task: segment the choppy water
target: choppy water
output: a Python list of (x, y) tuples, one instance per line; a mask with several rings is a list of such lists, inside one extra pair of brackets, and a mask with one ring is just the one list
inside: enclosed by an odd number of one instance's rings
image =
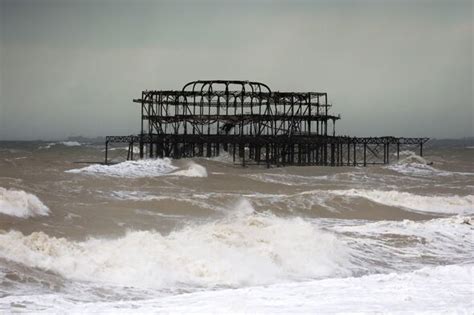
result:
[[(474, 290), (474, 207), (474, 149), (467, 147), (431, 147), (423, 158), (406, 151), (401, 161), (388, 166), (360, 168), (346, 167), (303, 167), (267, 168), (234, 166), (228, 157), (174, 161), (169, 159), (133, 161), (107, 166), (76, 162), (99, 161), (103, 158), (103, 145), (80, 143), (0, 142), (0, 311), (153, 312), (161, 311), (274, 312), (318, 311), (323, 312), (399, 312), (412, 311), (473, 313)], [(111, 153), (117, 158), (125, 150), (118, 148)]]

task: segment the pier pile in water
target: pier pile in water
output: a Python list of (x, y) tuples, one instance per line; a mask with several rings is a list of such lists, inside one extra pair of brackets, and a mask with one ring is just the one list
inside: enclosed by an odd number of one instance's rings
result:
[(341, 116), (331, 114), (327, 93), (315, 92), (287, 92), (273, 91), (266, 85), (260, 82), (215, 80), (188, 82), (181, 90), (143, 91), (141, 98), (132, 100), (141, 105), (141, 131), (139, 135), (106, 137), (105, 163), (108, 163), (108, 148), (111, 143), (128, 143), (128, 159), (134, 159), (134, 148), (139, 147), (138, 158), (170, 157), (174, 158), (193, 157), (215, 157), (225, 151), (232, 155), (234, 161), (242, 164), (290, 165), (324, 165), (333, 166), (379, 164), (388, 164), (392, 153), (398, 158), (402, 146), (406, 148), (416, 146), (422, 156), (424, 144), (429, 138), (362, 137), (336, 136), (335, 123)]

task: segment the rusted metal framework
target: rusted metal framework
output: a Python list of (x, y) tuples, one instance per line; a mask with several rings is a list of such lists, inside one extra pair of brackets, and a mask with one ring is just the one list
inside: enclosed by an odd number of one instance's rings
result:
[(327, 93), (313, 92), (274, 92), (266, 85), (260, 82), (244, 81), (218, 80), (206, 81), (200, 80), (187, 83), (181, 90), (142, 91), (141, 98), (132, 100), (141, 106), (141, 131), (139, 135), (123, 136), (110, 136), (106, 138), (105, 164), (108, 162), (108, 145), (114, 143), (127, 143), (129, 148), (127, 159), (134, 159), (134, 148), (138, 147), (138, 158), (170, 157), (174, 158), (193, 157), (215, 157), (225, 151), (232, 155), (233, 161), (245, 165), (252, 164), (279, 165), (328, 165), (333, 166), (379, 164), (389, 163), (391, 155), (399, 156), (401, 146), (419, 146), (421, 156), (426, 138), (399, 138), (391, 137), (363, 138), (343, 136), (336, 136), (335, 123), (341, 116), (331, 114)]

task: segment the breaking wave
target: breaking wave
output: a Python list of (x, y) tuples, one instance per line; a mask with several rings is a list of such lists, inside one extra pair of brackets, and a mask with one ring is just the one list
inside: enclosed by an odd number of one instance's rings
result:
[(455, 195), (443, 196), (428, 196), (418, 195), (406, 192), (393, 191), (368, 190), (350, 189), (348, 190), (337, 190), (327, 191), (331, 194), (350, 197), (361, 197), (380, 204), (408, 209), (411, 210), (427, 212), (435, 212), (461, 214), (467, 214), (474, 213), (473, 205), (474, 199), (474, 195), (460, 196)]
[(462, 175), (466, 175), (470, 176), (474, 175), (474, 173), (464, 172), (454, 172), (442, 170), (437, 169), (429, 165), (428, 161), (421, 157), (415, 154), (412, 154), (401, 160), (398, 163), (387, 166), (386, 168), (391, 170), (405, 175), (424, 176), (443, 176)]
[(280, 281), (351, 275), (349, 249), (334, 234), (320, 230), (316, 225), (300, 218), (280, 218), (268, 213), (254, 213), (249, 201), (243, 201), (236, 205), (235, 213), (224, 219), (197, 225), (191, 225), (166, 235), (153, 231), (130, 231), (123, 237), (116, 239), (101, 239), (95, 238), (82, 242), (77, 242), (49, 236), (41, 231), (26, 235), (13, 230), (0, 235), (0, 255), (4, 258), (57, 273), (67, 278), (129, 286), (155, 288), (197, 287), (240, 286), (276, 283)]
[(35, 216), (45, 216), (49, 214), (49, 208), (45, 205), (34, 195), (21, 190), (16, 190), (10, 189), (10, 190), (0, 187), (0, 213), (12, 216), (24, 218)]
[[(380, 221), (376, 222), (366, 221), (361, 222), (347, 221), (329, 228), (333, 231), (340, 232), (348, 236), (354, 251), (361, 261), (379, 261), (374, 271), (387, 272), (387, 268), (394, 270), (409, 270), (414, 267), (421, 267), (427, 264), (445, 264), (474, 263), (474, 239), (472, 238), (473, 228), (473, 218), (468, 216), (455, 216), (446, 218), (440, 218), (424, 221), (405, 220), (401, 221)], [(362, 262), (357, 264), (362, 265), (367, 264)], [(418, 259), (423, 256), (422, 262)]]
[(207, 172), (206, 168), (193, 162), (190, 162), (187, 169), (178, 170), (178, 167), (173, 165), (171, 159), (167, 158), (161, 159), (152, 159), (133, 161), (127, 161), (116, 164), (109, 165), (97, 164), (90, 165), (86, 167), (78, 169), (71, 169), (64, 172), (77, 174), (79, 173), (91, 175), (101, 175), (114, 177), (131, 178), (154, 177), (168, 175), (192, 177), (207, 177)]
[[(328, 314), (343, 313), (384, 313), (388, 310), (397, 314), (412, 313), (437, 314), (470, 314), (474, 306), (472, 299), (472, 281), (474, 265), (449, 265), (447, 266), (426, 267), (415, 271), (403, 273), (378, 274), (355, 277), (319, 280), (254, 287), (250, 289), (246, 288), (204, 291), (164, 297), (156, 297), (138, 301), (124, 301), (104, 303), (88, 303), (73, 305), (68, 301), (56, 296), (40, 296), (50, 305), (58, 305), (55, 312), (100, 313), (209, 313), (238, 314), (251, 312), (266, 314), (316, 313)], [(21, 298), (31, 304), (38, 303), (39, 298), (27, 296)]]
[(68, 147), (72, 147), (81, 146), (82, 144), (76, 141), (63, 141), (59, 142), (52, 142), (42, 146), (39, 146), (38, 149), (49, 149), (54, 146), (59, 145), (63, 145)]
[(284, 208), (301, 209), (309, 209), (316, 205), (322, 206), (330, 210), (336, 210), (331, 207), (330, 202), (336, 197), (341, 198), (363, 198), (376, 203), (388, 206), (397, 207), (407, 210), (425, 212), (455, 214), (470, 214), (474, 213), (473, 202), (474, 204), (474, 195), (460, 196), (455, 195), (437, 196), (428, 196), (412, 194), (407, 192), (358, 189), (349, 189), (347, 190), (317, 190), (305, 191), (293, 194), (250, 194), (245, 196), (254, 200), (258, 205), (267, 206), (270, 204), (274, 207), (281, 203), (283, 204)]
[(58, 144), (62, 144), (62, 145), (70, 147), (77, 146), (81, 146), (81, 143), (80, 143), (76, 141), (61, 141), (63, 142), (59, 142)]
[(127, 161), (111, 165), (94, 164), (83, 168), (67, 170), (66, 173), (80, 173), (92, 175), (102, 175), (116, 177), (134, 178), (147, 177), (153, 177), (165, 175), (177, 169), (177, 167), (173, 166), (169, 158), (165, 158), (163, 159), (153, 159), (133, 161)]
[(208, 175), (206, 168), (201, 165), (197, 164), (193, 162), (189, 162), (188, 167), (187, 169), (181, 170), (176, 171), (170, 174), (171, 175), (177, 176), (196, 177), (207, 177)]

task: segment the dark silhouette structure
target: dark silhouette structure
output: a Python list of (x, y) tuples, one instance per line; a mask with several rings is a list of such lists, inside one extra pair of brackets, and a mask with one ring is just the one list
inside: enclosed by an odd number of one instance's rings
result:
[(321, 165), (334, 166), (380, 164), (389, 164), (391, 154), (395, 154), (398, 159), (402, 147), (418, 147), (421, 156), (423, 152), (423, 145), (429, 138), (361, 137), (337, 136), (335, 126), (341, 115), (331, 115), (327, 93), (315, 92), (287, 92), (273, 91), (265, 84), (259, 82), (223, 80), (199, 81), (188, 82), (181, 90), (142, 91), (141, 98), (132, 100), (141, 106), (141, 131), (139, 135), (106, 137), (105, 163), (108, 163), (108, 148), (111, 143), (128, 143), (127, 159), (134, 159), (134, 148), (139, 147), (139, 158), (170, 157), (174, 158), (193, 157), (215, 157), (225, 151), (232, 155), (234, 161), (243, 165), (253, 164), (276, 165)]

